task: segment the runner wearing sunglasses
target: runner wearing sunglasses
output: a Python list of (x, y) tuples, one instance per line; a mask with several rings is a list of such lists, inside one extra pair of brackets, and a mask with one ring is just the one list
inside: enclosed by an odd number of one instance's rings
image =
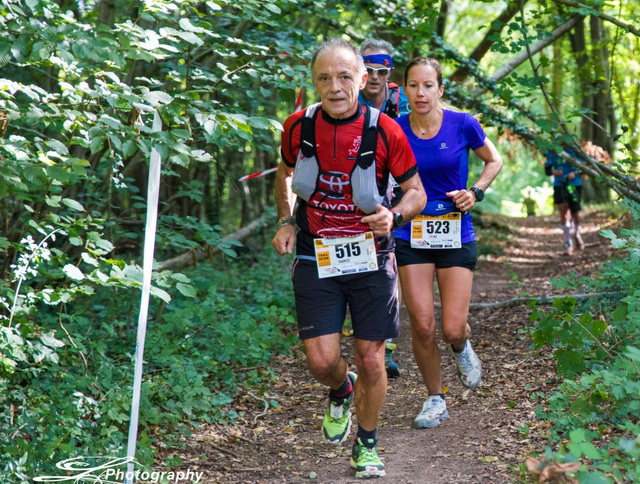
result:
[[(389, 42), (377, 39), (368, 39), (361, 45), (360, 49), (368, 74), (366, 84), (359, 94), (359, 102), (378, 109), (392, 118), (396, 118), (404, 114), (408, 114), (408, 102), (402, 88), (394, 83), (390, 82), (390, 78), (393, 71), (393, 47)], [(400, 370), (394, 356), (396, 345), (392, 340), (388, 340), (386, 345), (385, 360), (386, 373), (389, 378), (395, 378), (400, 376)], [(393, 205), (398, 202), (402, 192), (393, 180), (394, 194)]]
[(393, 48), (389, 42), (377, 39), (368, 39), (361, 45), (360, 50), (364, 60), (368, 75), (365, 87), (360, 91), (359, 102), (376, 108), (393, 118), (408, 113), (408, 103), (402, 88), (389, 80), (393, 71)]

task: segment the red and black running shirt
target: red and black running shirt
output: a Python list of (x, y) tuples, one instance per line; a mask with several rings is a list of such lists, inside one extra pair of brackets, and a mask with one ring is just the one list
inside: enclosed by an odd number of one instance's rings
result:
[[(315, 119), (316, 157), (320, 166), (320, 172), (317, 189), (325, 194), (319, 201), (316, 195), (312, 204), (300, 199), (295, 220), (300, 228), (297, 243), (297, 255), (314, 256), (313, 239), (320, 237), (352, 236), (369, 231), (369, 226), (358, 222), (365, 214), (351, 203), (350, 183), (344, 183), (353, 170), (362, 139), (365, 107), (361, 105), (353, 116), (343, 119), (334, 119), (321, 109)], [(376, 153), (376, 171), (380, 193), (388, 193), (383, 204), (390, 207), (388, 185), (389, 173), (401, 184), (417, 173), (417, 167), (414, 155), (403, 131), (398, 124), (386, 115), (380, 114)], [(281, 152), (284, 163), (294, 169), (300, 148), (301, 126), (305, 109), (290, 115), (285, 122), (281, 146)], [(387, 252), (393, 249), (392, 235), (377, 237), (376, 244), (379, 252)]]

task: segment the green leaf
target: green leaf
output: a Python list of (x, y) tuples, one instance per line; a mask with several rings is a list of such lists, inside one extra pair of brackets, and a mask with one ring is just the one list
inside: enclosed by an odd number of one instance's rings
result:
[(580, 443), (585, 441), (586, 439), (586, 434), (585, 429), (581, 428), (576, 428), (578, 429), (571, 430), (569, 433), (569, 437), (573, 443)]
[(632, 360), (639, 362), (640, 362), (640, 349), (637, 348), (632, 346), (627, 346), (625, 350), (625, 356), (626, 356)]
[(117, 119), (105, 114), (100, 117), (100, 121), (101, 121), (108, 126), (114, 129), (119, 130), (123, 128), (123, 126), (121, 122)]
[(272, 12), (276, 14), (280, 14), (281, 12), (280, 8), (276, 5), (268, 2), (263, 4), (265, 8)]
[(171, 103), (173, 99), (170, 95), (164, 92), (160, 91), (152, 91), (154, 92), (149, 92), (144, 95), (143, 99), (151, 105), (155, 107), (160, 106)]
[(176, 288), (179, 292), (185, 296), (190, 297), (194, 297), (197, 295), (197, 291), (194, 286), (182, 283), (176, 283)]
[(54, 336), (50, 335), (42, 335), (41, 334), (40, 339), (45, 345), (50, 347), (53, 348), (59, 348), (65, 346), (64, 342), (57, 339)]
[(573, 401), (570, 407), (570, 411), (575, 414), (588, 414), (596, 410), (596, 406), (585, 396), (583, 396)]
[(181, 18), (179, 21), (179, 25), (182, 29), (186, 31), (193, 32), (203, 33), (207, 32), (206, 29), (199, 27), (194, 26), (189, 19), (185, 18)]
[(582, 472), (577, 474), (576, 477), (580, 483), (581, 484), (612, 484), (613, 481), (606, 476), (606, 475), (601, 472), (596, 471), (596, 472), (585, 475), (583, 475), (587, 473)]
[(66, 198), (62, 199), (63, 204), (72, 209), (77, 211), (84, 212), (85, 210), (83, 206), (78, 202), (72, 199)]
[(95, 154), (97, 152), (102, 148), (105, 141), (105, 138), (102, 136), (97, 136), (93, 138), (92, 138), (90, 142), (90, 148), (91, 154)]
[(564, 376), (572, 376), (581, 373), (585, 368), (584, 356), (578, 351), (570, 349), (560, 349), (555, 352), (555, 357), (557, 361), (557, 368), (559, 373)]
[(63, 155), (67, 155), (70, 153), (69, 152), (67, 148), (64, 144), (59, 141), (54, 139), (51, 139), (46, 141), (45, 142), (46, 145), (54, 150), (58, 153)]
[(190, 32), (178, 32), (177, 35), (184, 40), (190, 43), (191, 44), (199, 46), (204, 44), (204, 41), (195, 34), (196, 33)]
[(584, 442), (580, 444), (580, 448), (584, 456), (591, 459), (601, 459), (601, 455), (597, 448), (590, 442)]
[(77, 267), (72, 264), (68, 264), (64, 266), (63, 271), (69, 278), (80, 281), (84, 279), (85, 277), (81, 270)]
[(171, 301), (171, 296), (165, 291), (157, 287), (153, 286), (151, 286), (150, 290), (150, 294), (154, 296), (158, 297), (164, 301), (166, 303), (170, 303)]
[(621, 322), (625, 320), (628, 314), (628, 305), (626, 304), (620, 304), (622, 305), (617, 306), (612, 315), (613, 319), (613, 321), (617, 322)]

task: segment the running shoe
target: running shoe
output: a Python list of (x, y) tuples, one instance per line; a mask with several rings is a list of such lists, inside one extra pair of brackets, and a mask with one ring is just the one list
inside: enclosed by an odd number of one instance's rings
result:
[(417, 428), (431, 428), (435, 427), (441, 423), (440, 422), (449, 418), (449, 414), (447, 409), (445, 400), (439, 395), (432, 395), (424, 402), (422, 410), (414, 420), (414, 426)]
[(394, 352), (396, 348), (396, 344), (388, 341), (387, 340), (385, 350), (385, 367), (388, 378), (396, 378), (400, 376), (400, 372), (398, 364), (394, 360)]
[(328, 406), (323, 418), (322, 426), (323, 434), (327, 442), (334, 445), (340, 445), (345, 441), (350, 431), (352, 425), (351, 412), (349, 409), (355, 393), (355, 387), (357, 376), (355, 373), (349, 371), (348, 376), (350, 378), (354, 388), (350, 395), (347, 398), (335, 399), (330, 393)]
[(376, 443), (372, 438), (364, 442), (358, 437), (354, 443), (352, 448), (351, 467), (356, 470), (355, 477), (360, 478), (385, 477), (385, 472), (384, 464), (378, 456), (378, 449)]
[(472, 347), (469, 340), (467, 340), (463, 349), (460, 353), (453, 352), (456, 362), (458, 375), (461, 382), (466, 388), (475, 389), (479, 384), (482, 377), (482, 366), (480, 361)]
[(571, 256), (573, 253), (574, 249), (573, 244), (569, 243), (566, 243), (565, 246), (563, 254), (569, 256)]

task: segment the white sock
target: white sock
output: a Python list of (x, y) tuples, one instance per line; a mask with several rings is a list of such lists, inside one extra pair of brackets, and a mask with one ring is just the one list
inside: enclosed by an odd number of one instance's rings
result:
[(565, 243), (568, 245), (572, 245), (572, 241), (570, 231), (571, 223), (567, 223), (562, 225), (563, 235), (564, 233)]

